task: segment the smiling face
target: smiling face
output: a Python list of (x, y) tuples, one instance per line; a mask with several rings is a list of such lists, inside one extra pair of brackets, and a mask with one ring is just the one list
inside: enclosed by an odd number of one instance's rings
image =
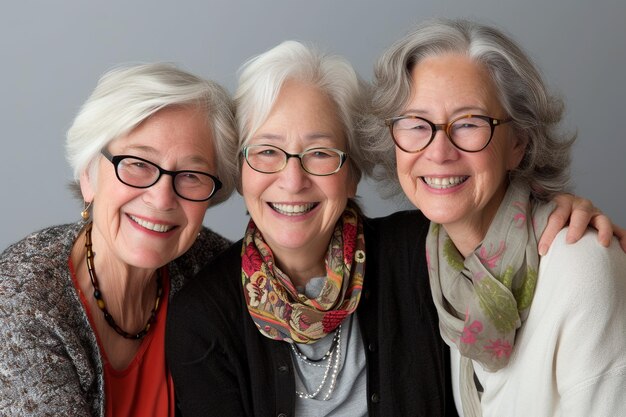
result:
[[(81, 188), (85, 201), (93, 201), (93, 219), (94, 225), (92, 235), (95, 250), (101, 259), (112, 258), (131, 267), (142, 268), (157, 268), (171, 261), (186, 252), (195, 240), (200, 229), (209, 202), (191, 202), (178, 197), (173, 190), (171, 176), (164, 175), (151, 187), (142, 189), (126, 186), (118, 180), (112, 163), (101, 155), (98, 161), (98, 175), (92, 179), (87, 171), (81, 177)], [(112, 141), (106, 148), (113, 155), (131, 155), (146, 159), (168, 170), (195, 170), (215, 174), (216, 168), (212, 143), (212, 133), (208, 125), (206, 115), (197, 108), (164, 108), (153, 115), (128, 134)]]
[[(490, 144), (482, 151), (475, 153), (464, 152), (454, 147), (444, 132), (438, 131), (432, 143), (421, 152), (410, 154), (396, 148), (397, 167), (400, 183), (407, 197), (432, 221), (442, 223), (459, 248), (463, 245), (456, 240), (468, 239), (468, 248), (481, 241), (506, 191), (507, 171), (517, 166), (523, 156), (524, 144), (515, 137), (510, 123), (496, 127)], [(483, 115), (501, 119), (507, 116), (499, 102), (497, 92), (486, 70), (480, 65), (461, 55), (444, 55), (425, 59), (412, 70), (412, 96), (403, 114), (420, 116), (438, 124), (445, 123), (465, 114)]]
[[(323, 257), (335, 225), (346, 206), (348, 199), (356, 194), (356, 185), (349, 172), (349, 159), (337, 173), (327, 176), (315, 176), (305, 172), (296, 158), (290, 158), (285, 168), (277, 173), (267, 174), (254, 171), (244, 162), (242, 166), (242, 192), (248, 211), (278, 260), (283, 265), (295, 256), (306, 256), (316, 263)], [(346, 143), (334, 103), (319, 89), (309, 84), (288, 80), (283, 86), (267, 120), (252, 136), (248, 145), (265, 144), (274, 145), (292, 154), (316, 147), (327, 147), (346, 151)]]

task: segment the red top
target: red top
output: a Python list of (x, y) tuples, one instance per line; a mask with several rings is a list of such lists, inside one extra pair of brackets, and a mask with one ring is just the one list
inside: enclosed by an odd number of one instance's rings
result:
[[(166, 268), (163, 268), (163, 293), (160, 306), (157, 312), (156, 319), (147, 335), (143, 339), (135, 357), (125, 370), (115, 370), (110, 364), (100, 341), (99, 335), (95, 331), (103, 361), (105, 393), (105, 416), (110, 417), (173, 417), (175, 413), (174, 392), (171, 376), (166, 365), (164, 340), (165, 336), (165, 321), (167, 312), (169, 291), (169, 275)], [(78, 292), (93, 329), (95, 328), (84, 294), (80, 290)], [(70, 267), (74, 284), (78, 288), (73, 266), (70, 260)]]

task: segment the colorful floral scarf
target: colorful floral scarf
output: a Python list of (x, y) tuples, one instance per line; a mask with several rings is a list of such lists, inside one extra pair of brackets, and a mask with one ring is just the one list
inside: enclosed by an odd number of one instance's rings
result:
[(431, 223), (426, 245), (431, 287), (440, 322), (441, 335), (447, 343), (458, 348), (461, 355), (461, 395), (465, 417), (473, 417), (482, 415), (476, 387), (473, 377), (474, 372), (472, 360), (480, 363), (485, 370), (492, 372), (507, 366), (515, 341), (516, 331), (527, 317), (536, 286), (539, 261), (537, 242), (546, 225), (548, 216), (553, 208), (553, 204), (542, 204), (530, 199), (530, 191), (527, 186), (515, 181), (510, 185), (482, 243), (464, 260), (442, 226)]
[(277, 267), (270, 247), (264, 242), (263, 237), (251, 218), (243, 240), (242, 255), (242, 283), (249, 313), (260, 331), (266, 337), (277, 340), (294, 341), (298, 343), (312, 343), (322, 338), (331, 332), (350, 314), (357, 309), (362, 290), (365, 264), (365, 243), (361, 218), (355, 209), (347, 207), (337, 224), (330, 241), (325, 263), (327, 279), (318, 297), (311, 300), (298, 292), (287, 275)]

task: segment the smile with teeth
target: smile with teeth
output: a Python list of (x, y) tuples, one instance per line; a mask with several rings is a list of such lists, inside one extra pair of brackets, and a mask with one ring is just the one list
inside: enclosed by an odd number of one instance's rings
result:
[(270, 206), (276, 211), (281, 214), (289, 216), (294, 216), (301, 215), (307, 213), (313, 209), (317, 205), (316, 203), (298, 204), (290, 204), (274, 203), (270, 203)]
[(422, 179), (429, 187), (437, 189), (444, 189), (451, 188), (460, 184), (467, 180), (468, 176), (455, 176), (451, 177), (422, 177)]
[(163, 233), (167, 232), (175, 226), (160, 224), (156, 224), (136, 217), (131, 215), (129, 216), (134, 222), (147, 229), (156, 232)]

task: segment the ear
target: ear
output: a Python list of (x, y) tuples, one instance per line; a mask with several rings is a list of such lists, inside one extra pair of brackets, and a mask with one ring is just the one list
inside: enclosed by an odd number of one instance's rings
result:
[(512, 135), (511, 139), (512, 147), (510, 150), (509, 155), (507, 162), (507, 170), (513, 170), (517, 168), (525, 155), (528, 143), (528, 140), (526, 136), (522, 136)]
[(90, 173), (90, 168), (88, 167), (81, 173), (80, 180), (80, 187), (82, 196), (84, 201), (88, 202), (92, 202), (94, 198), (95, 194), (95, 185), (91, 183), (93, 179)]

